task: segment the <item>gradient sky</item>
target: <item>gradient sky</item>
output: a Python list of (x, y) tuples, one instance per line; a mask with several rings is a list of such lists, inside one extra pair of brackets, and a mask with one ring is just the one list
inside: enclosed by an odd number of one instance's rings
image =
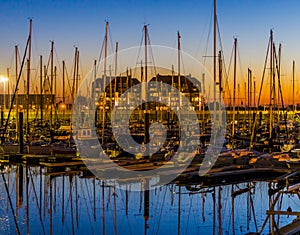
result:
[[(150, 39), (152, 44), (176, 47), (177, 35), (177, 29), (181, 34), (181, 49), (202, 61), (207, 47), (207, 55), (212, 55), (212, 22), (213, 0), (203, 0), (183, 1), (173, 0), (159, 1), (155, 0), (149, 1), (108, 1), (79, 0), (75, 1), (58, 1), (26, 0), (22, 1), (10, 0), (6, 1), (0, 0), (0, 27), (1, 31), (0, 44), (0, 74), (6, 74), (6, 68), (14, 69), (14, 46), (18, 44), (22, 55), (28, 34), (29, 26), (29, 18), (33, 18), (33, 40), (32, 45), (33, 67), (38, 68), (39, 54), (48, 59), (50, 51), (50, 39), (55, 41), (57, 63), (65, 60), (69, 71), (73, 65), (74, 45), (79, 46), (81, 63), (81, 71), (84, 75), (93, 66), (93, 60), (99, 57), (104, 36), (105, 20), (110, 22), (110, 36), (113, 44), (118, 41), (120, 50), (141, 44), (143, 24), (149, 24)], [(269, 35), (270, 28), (274, 30), (274, 40), (278, 49), (278, 43), (282, 42), (282, 78), (286, 95), (286, 102), (291, 102), (291, 87), (292, 61), (296, 60), (296, 80), (300, 70), (300, 48), (299, 44), (300, 32), (300, 1), (294, 0), (218, 0), (217, 5), (218, 20), (225, 59), (228, 66), (233, 45), (233, 36), (238, 38), (239, 55), (241, 63), (238, 67), (239, 83), (243, 84), (246, 79), (248, 66), (252, 69), (254, 78), (260, 83)], [(210, 70), (212, 60), (206, 58), (206, 64)], [(297, 79), (295, 91), (299, 91), (299, 83)], [(206, 43), (210, 30), (209, 44)], [(299, 94), (295, 97), (300, 103)]]

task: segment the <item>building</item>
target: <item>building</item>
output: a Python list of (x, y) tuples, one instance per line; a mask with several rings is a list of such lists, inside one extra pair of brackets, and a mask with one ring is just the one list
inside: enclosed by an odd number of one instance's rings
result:
[[(40, 95), (42, 94), (30, 94), (28, 99), (29, 101), (29, 109), (40, 109), (41, 105), (41, 100), (43, 103), (43, 107), (44, 109), (51, 105), (52, 101), (55, 101), (55, 95), (46, 94)], [(15, 109), (16, 108), (16, 104), (18, 104), (19, 109), (26, 109), (27, 105), (27, 95), (25, 94), (18, 94), (14, 99), (14, 104), (13, 108)], [(0, 94), (0, 103), (1, 109), (2, 111), (5, 105), (5, 109), (9, 109), (13, 98), (13, 95), (4, 94)]]
[[(120, 106), (120, 105), (124, 106), (124, 109), (129, 108), (127, 105), (132, 105), (135, 103), (140, 103), (143, 98), (141, 93), (139, 93), (134, 86), (140, 84), (139, 80), (128, 75), (129, 76), (106, 77), (108, 84), (105, 89), (105, 93), (101, 92), (104, 87), (104, 78), (99, 78), (94, 81), (92, 85), (93, 98), (98, 108), (103, 110), (104, 104), (107, 111), (111, 110), (115, 105)], [(172, 107), (176, 107), (180, 105), (181, 100), (178, 96), (178, 92), (168, 92), (161, 90), (159, 83), (167, 84), (179, 90), (178, 75), (162, 75), (158, 74), (149, 81), (156, 81), (156, 86), (152, 82), (148, 87), (146, 93), (152, 97), (159, 97), (159, 100), (166, 104), (168, 104)], [(204, 100), (202, 95), (201, 82), (196, 78), (189, 75), (186, 76), (180, 75), (180, 93), (187, 98), (188, 102), (193, 105), (195, 110), (199, 110), (204, 103), (200, 104)], [(150, 109), (157, 109), (153, 106), (159, 105), (154, 103), (150, 105)], [(122, 95), (127, 91), (132, 91), (126, 96)], [(105, 105), (104, 102), (104, 95), (105, 97)]]

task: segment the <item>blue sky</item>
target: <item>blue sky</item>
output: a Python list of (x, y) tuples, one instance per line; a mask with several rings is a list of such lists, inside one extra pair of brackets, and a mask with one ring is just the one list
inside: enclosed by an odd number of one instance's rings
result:
[[(208, 45), (207, 43), (213, 7), (213, 0), (173, 1), (169, 0), (163, 1), (139, 1), (135, 0), (127, 1), (89, 1), (85, 0), (79, 1), (43, 1), (39, 0), (9, 1), (2, 1), (0, 8), (1, 19), (0, 24), (1, 33), (0, 44), (0, 73), (5, 74), (8, 67), (13, 68), (13, 60), (14, 46), (18, 44), (22, 54), (28, 34), (29, 17), (33, 19), (33, 42), (32, 49), (33, 60), (37, 62), (40, 54), (48, 59), (50, 51), (50, 40), (54, 40), (58, 61), (66, 60), (67, 65), (70, 69), (73, 61), (74, 45), (79, 47), (83, 73), (87, 72), (93, 64), (93, 60), (99, 57), (100, 51), (104, 36), (105, 20), (109, 20), (111, 40), (114, 44), (118, 40), (120, 49), (139, 45), (142, 37), (142, 28), (145, 23), (149, 24), (149, 33), (152, 44), (176, 47), (176, 35), (178, 29), (182, 36), (181, 44), (183, 50), (202, 61), (207, 47), (207, 55), (212, 55), (212, 28)], [(255, 77), (260, 78), (262, 71), (270, 29), (274, 29), (274, 39), (277, 44), (282, 42), (282, 67), (286, 78), (290, 80), (293, 59), (300, 64), (300, 47), (297, 42), (300, 37), (300, 2), (296, 0), (218, 0), (217, 5), (217, 11), (221, 37), (225, 58), (229, 64), (234, 35), (238, 38), (238, 45), (241, 63), (240, 69), (241, 77), (246, 76), (247, 67), (251, 67)]]

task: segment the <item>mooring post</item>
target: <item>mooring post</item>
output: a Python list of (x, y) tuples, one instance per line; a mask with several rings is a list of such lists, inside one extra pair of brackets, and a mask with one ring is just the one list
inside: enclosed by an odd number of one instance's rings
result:
[(262, 111), (260, 111), (259, 114), (259, 126), (261, 126), (262, 122)]
[(4, 124), (4, 111), (2, 109), (1, 114), (1, 126), (5, 125)]
[(23, 133), (23, 112), (19, 112), (19, 150), (20, 154), (23, 154), (24, 153), (24, 149), (23, 136), (24, 138)]

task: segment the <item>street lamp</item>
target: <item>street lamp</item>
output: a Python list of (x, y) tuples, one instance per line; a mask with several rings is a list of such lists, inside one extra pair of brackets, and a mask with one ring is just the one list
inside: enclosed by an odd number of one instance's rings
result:
[(3, 82), (4, 85), (3, 90), (4, 90), (3, 95), (3, 110), (5, 110), (5, 97), (6, 99), (5, 94), (5, 82), (9, 80), (8, 78), (2, 75), (0, 75), (0, 82)]

